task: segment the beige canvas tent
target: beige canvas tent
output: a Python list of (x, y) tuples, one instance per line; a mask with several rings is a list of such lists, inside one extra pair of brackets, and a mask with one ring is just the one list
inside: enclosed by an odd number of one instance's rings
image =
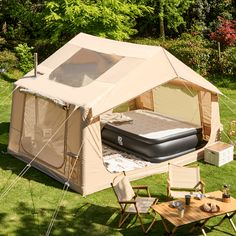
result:
[[(60, 181), (64, 183), (69, 179), (70, 187), (81, 194), (86, 195), (107, 188), (116, 174), (109, 172), (104, 165), (103, 160), (100, 121), (100, 115), (124, 103), (128, 104), (129, 109), (149, 109), (176, 118), (201, 125), (204, 139), (210, 144), (218, 139), (220, 127), (218, 99), (220, 92), (217, 88), (161, 47), (140, 45), (104, 39), (80, 33), (38, 66), (37, 78), (33, 70), (15, 83), (16, 87), (13, 96), (8, 152), (15, 156)], [(135, 179), (166, 171), (168, 166), (166, 161), (161, 163), (130, 171), (126, 174), (132, 179)], [(175, 158), (170, 162), (182, 165), (195, 161), (201, 157), (202, 148), (188, 154)]]

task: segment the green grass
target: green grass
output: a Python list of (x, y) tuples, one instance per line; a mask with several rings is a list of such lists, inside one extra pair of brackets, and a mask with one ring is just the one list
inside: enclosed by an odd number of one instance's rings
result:
[(222, 88), (219, 90), (225, 95), (221, 96), (220, 97), (220, 107), (221, 123), (223, 124), (224, 130), (222, 133), (222, 140), (229, 143), (231, 142), (235, 142), (236, 141), (236, 137), (230, 135), (230, 131), (234, 130), (235, 131), (236, 130), (236, 126), (231, 126), (231, 122), (234, 121), (236, 121), (236, 89), (232, 89)]
[[(0, 235), (21, 235), (19, 236), (45, 235), (54, 211), (61, 196), (63, 185), (33, 168), (31, 168), (17, 183), (0, 202)], [(138, 221), (121, 229), (117, 229), (118, 217), (118, 206), (114, 194), (110, 188), (85, 197), (72, 191), (68, 191), (65, 196), (62, 206), (57, 216), (50, 235), (108, 235), (143, 235)], [(11, 99), (7, 96), (11, 93), (13, 80), (9, 77), (0, 75), (0, 170), (0, 194), (13, 181), (26, 164), (11, 156), (6, 153), (8, 136)], [(202, 180), (206, 183), (206, 191), (212, 191), (220, 189), (225, 182), (232, 185), (232, 195), (236, 198), (236, 160), (219, 168), (200, 162)], [(140, 180), (134, 181), (134, 184), (146, 184), (150, 186), (151, 194), (164, 202), (166, 191), (166, 173), (159, 175), (154, 175)], [(226, 220), (220, 227), (211, 230), (206, 230), (209, 236), (234, 235), (234, 231)], [(235, 115), (227, 109), (224, 102), (228, 99), (223, 97), (221, 99), (221, 119), (226, 126), (231, 120), (235, 119)], [(163, 235), (163, 228), (159, 217), (157, 222), (148, 235)], [(236, 90), (223, 88), (222, 92), (226, 94), (232, 101), (236, 102)], [(219, 221), (221, 217), (210, 219), (207, 225), (208, 229)], [(176, 235), (186, 235), (188, 227), (183, 227), (178, 231)], [(231, 108), (235, 111), (235, 104), (231, 103)], [(198, 230), (194, 235), (201, 235)], [(150, 223), (150, 218), (146, 220)]]

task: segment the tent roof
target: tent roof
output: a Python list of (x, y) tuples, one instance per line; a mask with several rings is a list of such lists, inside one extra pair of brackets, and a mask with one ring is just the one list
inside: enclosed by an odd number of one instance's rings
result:
[[(39, 65), (38, 66), (38, 75), (35, 79), (33, 70), (16, 82), (16, 85), (32, 92), (51, 99), (55, 99), (78, 106), (83, 106), (86, 110), (90, 110), (92, 116), (96, 116), (141, 94), (157, 86), (177, 78), (192, 83), (205, 90), (220, 94), (220, 91), (213, 85), (191, 69), (163, 48), (158, 46), (148, 46), (116, 41), (97, 37), (82, 33), (80, 33)], [(79, 78), (75, 81), (78, 74), (84, 78)], [(85, 81), (79, 85), (78, 80)]]

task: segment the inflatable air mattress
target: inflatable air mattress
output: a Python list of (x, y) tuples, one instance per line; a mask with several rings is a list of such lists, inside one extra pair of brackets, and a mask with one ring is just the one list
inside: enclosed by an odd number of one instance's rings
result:
[(202, 145), (202, 131), (201, 127), (164, 116), (153, 112), (142, 110), (124, 112), (125, 116), (129, 117), (131, 121), (117, 124), (107, 123), (103, 126), (102, 133), (102, 142), (114, 148), (134, 154), (142, 159), (157, 163), (171, 159), (195, 150)]

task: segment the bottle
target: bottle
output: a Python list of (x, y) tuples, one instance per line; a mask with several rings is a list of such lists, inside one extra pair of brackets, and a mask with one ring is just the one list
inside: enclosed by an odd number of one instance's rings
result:
[(222, 196), (223, 202), (230, 202), (230, 185), (225, 184), (223, 187), (222, 193), (223, 192)]

